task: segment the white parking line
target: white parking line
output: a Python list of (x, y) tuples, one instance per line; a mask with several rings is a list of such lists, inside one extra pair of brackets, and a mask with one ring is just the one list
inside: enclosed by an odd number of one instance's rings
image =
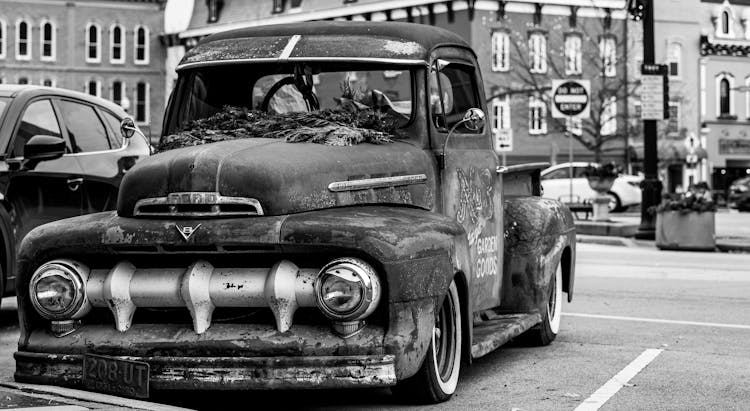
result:
[(737, 329), (750, 330), (750, 325), (704, 322), (672, 320), (639, 317), (617, 316), (590, 314), (578, 313), (569, 313), (563, 312), (562, 315), (566, 316), (575, 317), (590, 318), (616, 320), (641, 322), (658, 323), (668, 324), (687, 325)]
[(626, 384), (650, 363), (664, 350), (660, 349), (647, 349), (642, 353), (622, 370), (608, 381), (575, 409), (575, 411), (595, 411), (599, 409)]

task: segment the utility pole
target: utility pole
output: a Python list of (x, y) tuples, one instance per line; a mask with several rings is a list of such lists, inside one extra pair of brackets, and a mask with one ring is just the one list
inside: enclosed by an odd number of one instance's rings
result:
[[(644, 179), (641, 184), (642, 195), (641, 208), (641, 222), (635, 238), (653, 240), (655, 236), (655, 213), (649, 212), (649, 207), (659, 205), (662, 188), (662, 184), (658, 177), (657, 132), (657, 120), (643, 120), (644, 140)], [(644, 65), (655, 64), (654, 35), (654, 13), (653, 0), (630, 0), (629, 9), (632, 18), (637, 21), (643, 18), (643, 51)]]

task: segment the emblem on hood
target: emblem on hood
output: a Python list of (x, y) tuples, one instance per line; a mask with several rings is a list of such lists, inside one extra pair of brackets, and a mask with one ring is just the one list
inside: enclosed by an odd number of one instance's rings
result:
[(190, 237), (194, 234), (201, 225), (201, 223), (194, 227), (188, 226), (186, 226), (182, 227), (175, 223), (175, 227), (182, 236), (186, 242), (187, 241), (188, 241)]

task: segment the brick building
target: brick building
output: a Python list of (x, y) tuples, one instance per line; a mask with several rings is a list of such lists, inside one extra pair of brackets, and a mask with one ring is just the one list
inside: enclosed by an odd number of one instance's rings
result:
[[(250, 2), (234, 0), (209, 0), (195, 3), (189, 28), (178, 35), (180, 43), (190, 47), (205, 35), (242, 27), (321, 20), (339, 20), (408, 21), (439, 26), (454, 31), (466, 39), (477, 52), (484, 77), (487, 96), (494, 96), (484, 108), (492, 118), (491, 127), (496, 130), (512, 129), (514, 133), (514, 149), (508, 156), (508, 163), (535, 161), (567, 161), (568, 140), (565, 136), (566, 128), (576, 135), (574, 149), (576, 160), (592, 160), (596, 149), (604, 157), (624, 162), (627, 137), (626, 50), (625, 0), (483, 0), (261, 0)], [(550, 80), (554, 78), (591, 79), (593, 87), (592, 95), (603, 96), (592, 107), (592, 120), (567, 124), (550, 118), (548, 104)]]
[(163, 27), (165, 0), (0, 0), (0, 82), (44, 85), (81, 91), (111, 100), (125, 107), (146, 134), (159, 135), (165, 103), (164, 68), (165, 52), (158, 39)]

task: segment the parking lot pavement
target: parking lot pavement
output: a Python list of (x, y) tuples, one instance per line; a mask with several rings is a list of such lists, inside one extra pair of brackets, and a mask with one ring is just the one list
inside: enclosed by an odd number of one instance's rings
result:
[[(564, 305), (565, 312), (558, 340), (546, 347), (525, 347), (513, 343), (476, 361), (471, 368), (463, 368), (457, 392), (449, 402), (425, 408), (439, 410), (585, 410), (588, 403), (603, 410), (662, 409), (743, 409), (749, 397), (750, 363), (750, 299), (747, 292), (750, 287), (750, 254), (664, 252), (644, 247), (621, 247), (579, 243), (574, 303)], [(278, 409), (326, 409), (336, 410), (415, 409), (393, 398), (387, 389), (376, 390), (274, 391), (247, 393), (207, 392), (159, 393), (153, 400), (179, 406), (215, 410), (218, 397), (225, 404), (247, 404), (251, 397), (254, 404), (273, 404)], [(4, 322), (1, 326), (0, 368), (4, 379), (10, 376), (5, 370), (14, 366), (9, 356), (15, 347), (17, 328)], [(9, 321), (4, 308), (2, 321)]]

